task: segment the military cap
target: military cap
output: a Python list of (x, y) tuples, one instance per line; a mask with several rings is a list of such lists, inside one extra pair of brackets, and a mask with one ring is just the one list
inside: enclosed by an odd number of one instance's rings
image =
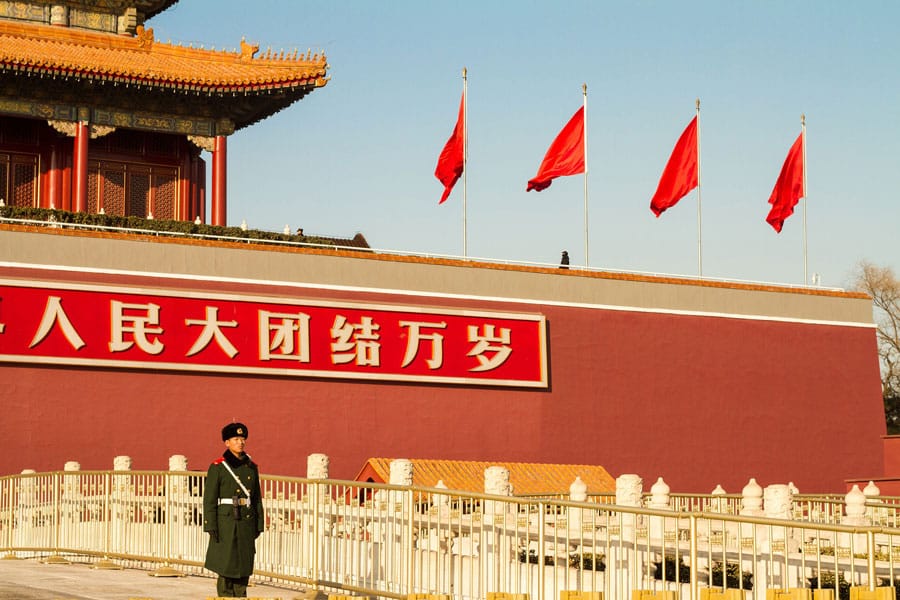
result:
[(246, 439), (248, 436), (248, 430), (246, 426), (239, 422), (232, 422), (223, 427), (222, 432), (222, 440), (225, 441), (233, 437), (242, 437)]

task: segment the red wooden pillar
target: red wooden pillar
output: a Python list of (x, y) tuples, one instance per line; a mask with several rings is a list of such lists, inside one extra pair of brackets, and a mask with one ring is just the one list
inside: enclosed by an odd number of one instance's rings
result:
[(62, 162), (58, 145), (55, 143), (50, 146), (50, 163), (48, 177), (47, 195), (45, 208), (53, 207), (59, 209), (63, 208), (62, 187)]
[(73, 165), (73, 205), (72, 209), (76, 212), (86, 212), (87, 208), (88, 168), (88, 147), (89, 131), (88, 124), (83, 121), (79, 121), (76, 126), (76, 134), (74, 140)]
[(177, 205), (177, 210), (173, 218), (184, 221), (193, 220), (192, 211), (192, 204), (191, 185), (193, 172), (192, 167), (192, 158), (189, 151), (189, 145), (186, 141), (182, 141), (180, 150), (183, 154), (181, 164), (179, 171), (179, 201)]
[(207, 223), (206, 196), (207, 182), (206, 173), (206, 163), (202, 157), (198, 157), (198, 173), (200, 174), (197, 180), (198, 188), (198, 193), (197, 198), (199, 214), (202, 223)]
[(212, 188), (211, 225), (223, 226), (226, 225), (226, 155), (227, 148), (226, 137), (221, 135), (215, 137), (215, 149), (213, 153), (212, 178)]

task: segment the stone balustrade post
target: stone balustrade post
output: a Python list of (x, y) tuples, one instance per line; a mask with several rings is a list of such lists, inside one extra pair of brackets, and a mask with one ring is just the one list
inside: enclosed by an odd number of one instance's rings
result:
[(711, 492), (712, 497), (708, 510), (715, 512), (723, 513), (727, 512), (727, 495), (727, 491), (719, 484)]
[(307, 456), (307, 479), (328, 479), (330, 462), (328, 455), (320, 453), (314, 453)]
[(651, 497), (649, 503), (650, 508), (661, 510), (667, 510), (671, 507), (669, 506), (670, 498), (670, 486), (664, 481), (663, 477), (659, 477), (657, 481), (651, 487)]
[[(643, 480), (638, 474), (623, 474), (616, 478), (616, 505), (626, 507), (642, 507), (642, 490)], [(639, 516), (631, 513), (623, 513), (620, 515), (622, 527), (621, 535), (626, 539), (631, 539), (633, 535), (633, 529), (640, 524)]]
[[(660, 475), (652, 486), (650, 491), (651, 495), (648, 504), (649, 508), (657, 510), (670, 510), (670, 496), (671, 488)], [(674, 521), (666, 518), (653, 516), (648, 518), (649, 524), (649, 534), (651, 539), (659, 540), (663, 540), (665, 534), (666, 526), (671, 524), (674, 528)]]
[(132, 468), (132, 460), (130, 456), (120, 455), (113, 458), (113, 473), (111, 480), (110, 511), (111, 515), (110, 534), (112, 547), (121, 552), (125, 551), (127, 542), (126, 535), (127, 523), (133, 520), (135, 507), (132, 505), (134, 501), (134, 485), (130, 472)]
[(76, 518), (79, 512), (81, 498), (80, 487), (80, 477), (78, 473), (81, 469), (80, 463), (76, 461), (67, 461), (64, 465), (64, 473), (59, 493), (60, 508), (59, 513), (59, 547), (68, 547), (70, 539), (73, 534)]
[(866, 516), (870, 524), (881, 524), (887, 513), (886, 509), (882, 507), (871, 506), (867, 505), (869, 501), (877, 502), (877, 498), (881, 495), (881, 490), (871, 479), (862, 491), (866, 498), (867, 504)]
[[(36, 478), (32, 477), (23, 477), (18, 479), (19, 484), (17, 498), (17, 506), (18, 526), (15, 530), (15, 545), (21, 547), (34, 545), (28, 541), (32, 540), (37, 528), (44, 524), (36, 507), (37, 493), (38, 488)], [(37, 472), (32, 469), (25, 469), (21, 471), (21, 475), (33, 475)]]
[(742, 495), (741, 506), (739, 514), (743, 516), (763, 516), (763, 490), (760, 485), (756, 482), (755, 478), (751, 478), (742, 490)]
[(784, 519), (791, 519), (793, 514), (793, 495), (789, 486), (781, 484), (773, 484), (766, 487), (764, 491), (764, 514), (767, 518)]
[[(579, 476), (577, 476), (569, 488), (569, 500), (576, 502), (587, 502), (587, 486)], [(583, 523), (583, 515), (584, 509), (580, 508), (570, 508), (568, 511), (568, 520), (567, 525), (570, 531), (577, 532), (581, 530)]]
[[(764, 491), (764, 515), (768, 518), (788, 520), (793, 519), (793, 495), (789, 485), (779, 484), (773, 484), (766, 487)], [(789, 538), (788, 528), (770, 527), (765, 529), (768, 539), (767, 548), (774, 548), (775, 544), (787, 543), (791, 552), (799, 548), (799, 543)]]
[[(866, 495), (860, 490), (858, 485), (854, 484), (852, 488), (845, 496), (845, 515), (842, 519), (841, 525), (858, 526), (865, 526), (870, 524), (866, 514)], [(867, 544), (866, 534), (859, 534), (839, 533), (837, 537), (837, 546), (840, 548), (866, 548)]]
[(856, 526), (862, 526), (867, 525), (866, 512), (866, 495), (860, 490), (858, 485), (854, 484), (850, 492), (845, 495), (845, 515), (842, 520), (842, 524)]
[[(188, 469), (188, 461), (185, 455), (176, 454), (169, 457), (168, 462), (168, 484), (165, 491), (171, 516), (172, 523), (182, 526), (191, 525), (194, 507), (192, 505), (190, 480), (186, 473)], [(182, 539), (173, 540), (173, 547), (180, 547), (188, 541), (187, 536)], [(184, 535), (187, 530), (183, 527), (178, 527), (177, 531)], [(197, 515), (201, 518), (195, 522), (202, 522), (202, 515)], [(202, 514), (202, 503), (199, 508)]]
[[(500, 496), (512, 496), (512, 487), (510, 483), (510, 473), (508, 468), (501, 466), (490, 466), (484, 470), (484, 494)], [(504, 512), (503, 505), (493, 501), (485, 501), (483, 511), (485, 515), (501, 514)]]
[(169, 457), (168, 467), (169, 471), (176, 472), (183, 472), (188, 471), (188, 464), (187, 457), (184, 455), (177, 454)]
[[(756, 482), (755, 478), (751, 478), (742, 490), (741, 506), (738, 513), (742, 516), (760, 517), (764, 515), (763, 506), (763, 488)], [(740, 532), (741, 544), (746, 540), (751, 540), (754, 544), (757, 542), (756, 529), (753, 525), (742, 523), (740, 526)]]

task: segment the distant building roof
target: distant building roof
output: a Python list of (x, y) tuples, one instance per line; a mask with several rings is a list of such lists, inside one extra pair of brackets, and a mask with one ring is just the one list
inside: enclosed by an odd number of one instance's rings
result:
[[(545, 493), (559, 493), (568, 494), (571, 485), (578, 476), (587, 486), (588, 493), (615, 492), (615, 480), (602, 466), (584, 465), (474, 461), (419, 459), (409, 459), (413, 466), (413, 485), (423, 487), (433, 487), (441, 480), (449, 489), (472, 492), (484, 492), (484, 472), (490, 466), (501, 466), (509, 469), (513, 495), (525, 495)], [(356, 477), (356, 481), (372, 481), (381, 483), (390, 482), (390, 464), (395, 458), (370, 458)]]

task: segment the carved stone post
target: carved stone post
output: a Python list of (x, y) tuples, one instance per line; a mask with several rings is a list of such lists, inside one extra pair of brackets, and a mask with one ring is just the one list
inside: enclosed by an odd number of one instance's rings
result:
[(125, 533), (128, 523), (133, 520), (134, 487), (130, 473), (132, 466), (132, 460), (130, 456), (120, 455), (113, 458), (113, 470), (117, 472), (111, 476), (112, 482), (111, 486), (110, 511), (111, 524), (110, 528), (112, 548), (120, 552), (124, 551), (127, 541)]
[(72, 547), (71, 539), (78, 520), (82, 497), (80, 491), (80, 477), (78, 473), (81, 469), (80, 463), (76, 461), (67, 461), (64, 466), (64, 473), (60, 490), (59, 531), (59, 547)]
[[(743, 516), (763, 516), (763, 491), (760, 485), (756, 482), (755, 478), (751, 478), (742, 490), (741, 508), (738, 513)], [(754, 544), (756, 543), (755, 530), (754, 525), (744, 524), (740, 524), (740, 531), (741, 543), (745, 540), (749, 540)]]
[[(793, 516), (793, 495), (789, 485), (779, 484), (773, 484), (766, 487), (764, 491), (764, 515), (768, 518), (791, 520)], [(771, 527), (764, 530), (768, 532), (771, 531), (771, 536), (768, 542), (768, 548), (775, 549), (780, 544), (787, 544), (794, 546), (793, 540), (788, 540), (788, 528)], [(780, 551), (794, 551), (789, 548), (785, 548)]]
[(307, 460), (307, 479), (328, 479), (329, 473), (330, 460), (327, 455), (319, 453), (309, 454)]
[[(569, 491), (569, 500), (576, 502), (587, 502), (587, 486), (580, 478), (580, 476), (576, 476), (576, 478), (570, 486)], [(583, 513), (584, 509), (580, 508), (569, 508), (568, 513), (567, 525), (570, 531), (576, 532), (581, 530), (583, 522)]]

